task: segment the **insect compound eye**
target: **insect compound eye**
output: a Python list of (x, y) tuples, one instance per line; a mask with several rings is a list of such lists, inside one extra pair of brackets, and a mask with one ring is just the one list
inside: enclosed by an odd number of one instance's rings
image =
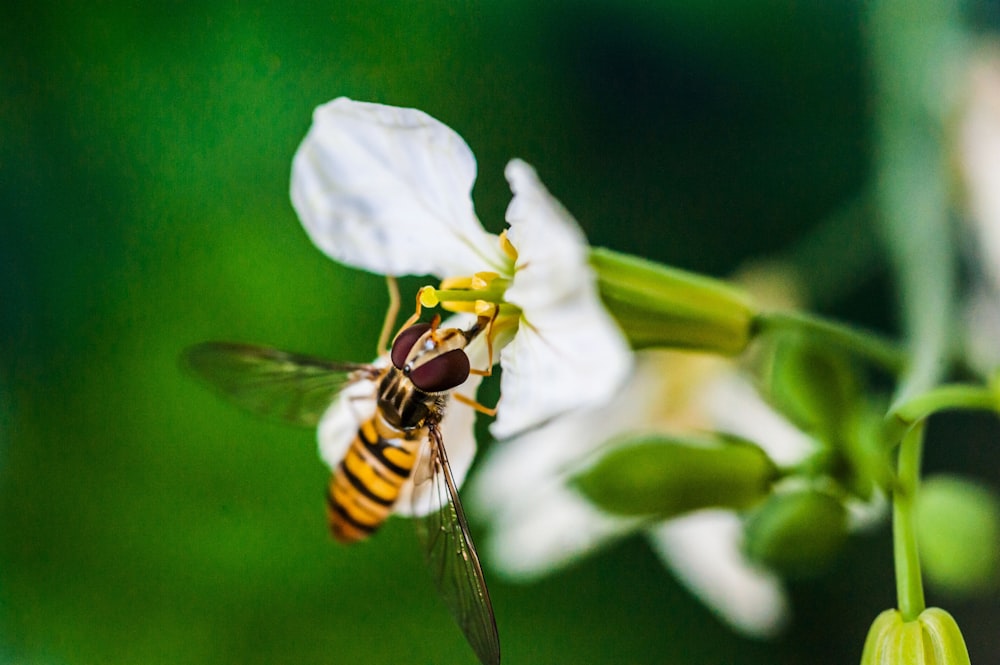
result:
[(463, 349), (453, 349), (413, 369), (410, 373), (409, 377), (412, 383), (419, 389), (425, 392), (432, 393), (445, 391), (458, 386), (466, 380), (470, 373), (470, 361)]
[(398, 369), (402, 369), (411, 350), (418, 339), (430, 329), (430, 324), (426, 323), (421, 323), (410, 326), (399, 333), (393, 343), (391, 351), (391, 360), (394, 366)]

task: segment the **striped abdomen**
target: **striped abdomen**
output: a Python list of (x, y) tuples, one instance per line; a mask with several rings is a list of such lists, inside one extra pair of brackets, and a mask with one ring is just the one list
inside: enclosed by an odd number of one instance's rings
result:
[(381, 413), (377, 412), (374, 417), (361, 425), (345, 456), (332, 474), (327, 493), (327, 513), (332, 534), (339, 542), (350, 543), (364, 539), (376, 531), (391, 513), (400, 493), (401, 486), (412, 474), (420, 447), (426, 436), (426, 430), (422, 428), (409, 431), (398, 430), (386, 422)]

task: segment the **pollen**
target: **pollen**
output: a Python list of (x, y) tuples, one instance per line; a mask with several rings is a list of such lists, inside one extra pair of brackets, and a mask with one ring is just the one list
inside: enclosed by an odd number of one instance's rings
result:
[(470, 288), (479, 290), (488, 288), (493, 281), (501, 276), (495, 272), (478, 272), (473, 275), (470, 281)]
[(420, 289), (418, 296), (421, 306), (429, 308), (436, 307), (440, 302), (434, 287), (430, 286), (425, 286)]
[(481, 301), (448, 301), (441, 304), (443, 308), (449, 311), (456, 312), (475, 313), (476, 309), (476, 303)]
[(501, 249), (504, 253), (511, 261), (516, 263), (518, 256), (517, 250), (509, 240), (507, 236), (507, 230), (504, 230), (499, 237), (500, 245)]
[(492, 317), (497, 310), (497, 305), (494, 303), (488, 302), (484, 300), (476, 300), (474, 306), (474, 313), (478, 316), (483, 316)]
[(474, 313), (478, 315), (491, 317), (498, 312), (502, 314), (508, 305), (504, 300), (505, 292), (512, 280), (497, 271), (481, 271), (471, 275), (448, 277), (442, 280), (437, 288), (427, 285), (420, 290), (418, 298), (421, 307), (431, 308), (439, 306), (448, 311), (457, 312)]
[(442, 280), (439, 288), (442, 290), (450, 290), (474, 288), (473, 283), (474, 277), (468, 276), (461, 276), (457, 277), (449, 277)]

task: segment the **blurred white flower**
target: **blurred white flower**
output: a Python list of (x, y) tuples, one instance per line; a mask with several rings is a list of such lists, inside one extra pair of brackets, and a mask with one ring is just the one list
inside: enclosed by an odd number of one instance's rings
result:
[[(567, 481), (624, 434), (656, 432), (677, 435), (710, 430), (734, 434), (760, 443), (779, 464), (796, 463), (811, 451), (811, 441), (770, 409), (727, 359), (668, 351), (638, 352), (634, 375), (614, 399), (600, 408), (577, 411), (491, 449), (472, 487), (469, 505), (493, 527), (485, 549), (488, 561), (512, 579), (525, 581), (538, 578), (592, 553), (597, 548), (639, 528), (639, 521), (604, 513), (571, 488)], [(727, 623), (744, 634), (764, 637), (779, 631), (788, 611), (783, 588), (775, 575), (751, 564), (742, 553), (740, 519), (733, 511), (705, 509), (647, 528), (647, 535), (658, 555), (686, 586)]]
[(967, 305), (966, 312), (969, 334), (967, 349), (971, 364), (985, 373), (992, 372), (1000, 363), (1000, 348), (996, 343), (1000, 330), (1000, 46), (995, 45), (975, 53), (970, 61), (965, 101), (958, 126), (957, 157), (965, 188), (967, 218), (976, 239), (974, 245), (979, 279), (974, 283)]
[(291, 199), (310, 238), (323, 251), (338, 262), (388, 275), (433, 275), (441, 280), (440, 290), (429, 289), (429, 296), (448, 310), (498, 314), (495, 326), (501, 368), (501, 403), (491, 431), (500, 439), (544, 422), (570, 409), (606, 402), (628, 374), (632, 356), (624, 338), (599, 301), (588, 259), (588, 245), (576, 222), (543, 186), (530, 166), (519, 160), (510, 161), (504, 172), (515, 195), (505, 214), (510, 229), (499, 237), (484, 230), (476, 216), (471, 197), (477, 164), (468, 146), (454, 131), (421, 111), (338, 99), (316, 109), (312, 126), (293, 159)]
[[(663, 350), (637, 352), (634, 373), (613, 399), (599, 408), (578, 410), (490, 449), (470, 491), (470, 507), (492, 525), (485, 549), (489, 563), (513, 580), (530, 581), (569, 565), (618, 538), (643, 528), (654, 550), (669, 569), (723, 621), (744, 634), (764, 638), (781, 630), (789, 610), (784, 590), (778, 576), (751, 563), (743, 553), (741, 518), (731, 510), (701, 510), (649, 527), (634, 519), (604, 513), (569, 486), (569, 480), (629, 434), (657, 433), (682, 437), (709, 431), (732, 434), (758, 443), (778, 465), (794, 465), (815, 449), (812, 441), (766, 404), (732, 360), (717, 356)], [(783, 304), (796, 299), (786, 274), (757, 269), (741, 279), (764, 303)]]
[(774, 573), (750, 563), (741, 550), (743, 528), (740, 516), (728, 510), (704, 510), (663, 522), (649, 530), (649, 537), (654, 550), (685, 586), (705, 603), (718, 617), (738, 631), (753, 637), (769, 637), (775, 635), (786, 625), (789, 612), (788, 602), (780, 580)]

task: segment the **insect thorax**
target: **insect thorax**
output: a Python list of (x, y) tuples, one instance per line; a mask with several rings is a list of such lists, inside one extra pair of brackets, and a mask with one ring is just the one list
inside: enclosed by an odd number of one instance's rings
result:
[(433, 422), (439, 422), (447, 399), (447, 395), (427, 393), (417, 389), (402, 371), (390, 366), (380, 383), (378, 393), (378, 406), (388, 424), (404, 432), (422, 428)]

